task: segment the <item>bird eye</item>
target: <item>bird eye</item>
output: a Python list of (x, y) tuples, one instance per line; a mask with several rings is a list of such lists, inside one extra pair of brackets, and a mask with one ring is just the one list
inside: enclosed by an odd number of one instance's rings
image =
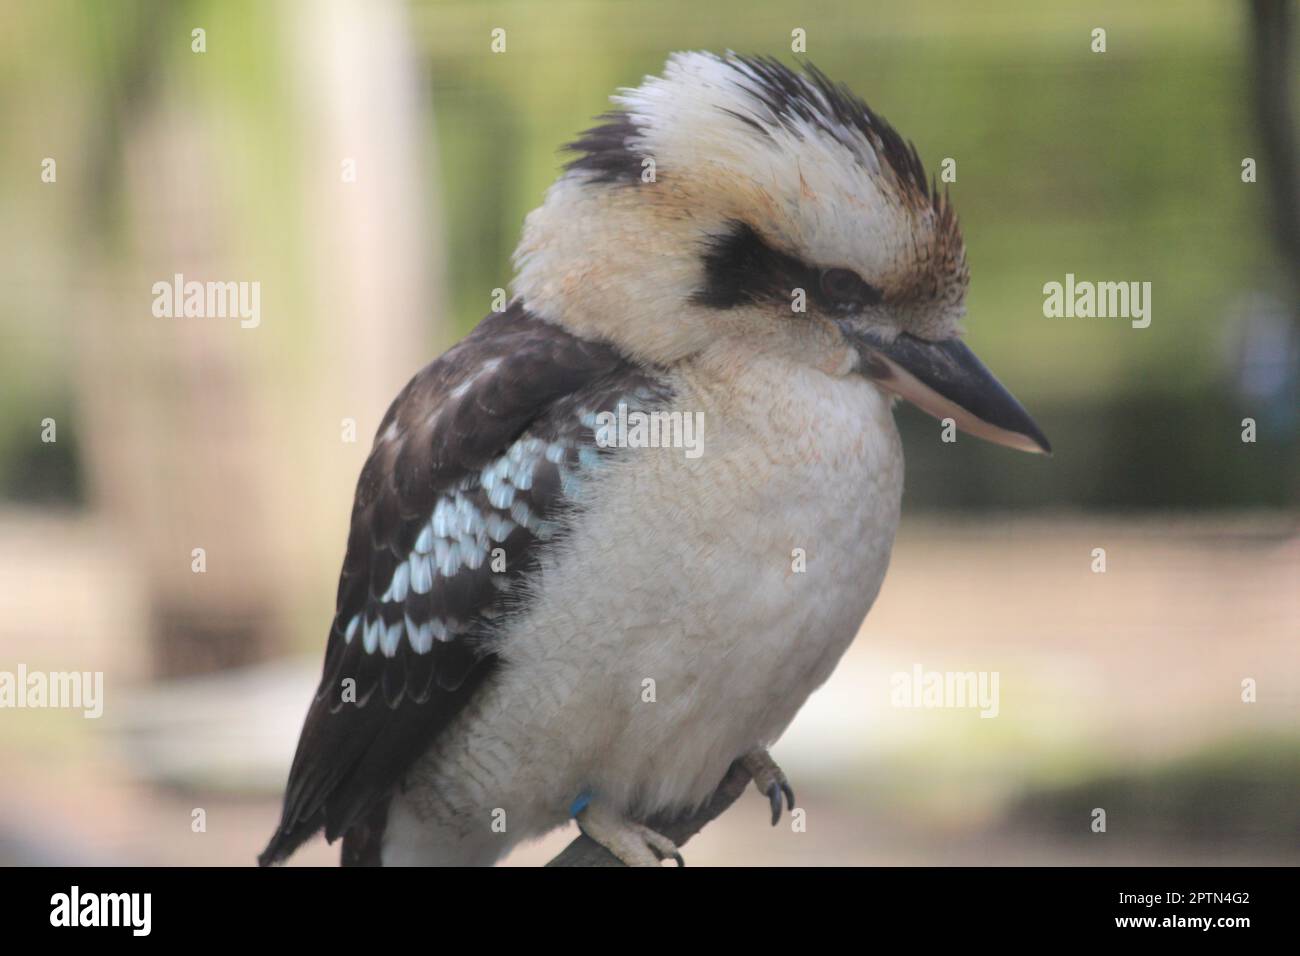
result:
[(821, 287), (824, 294), (836, 307), (845, 308), (876, 304), (883, 298), (880, 291), (867, 283), (851, 270), (843, 268), (832, 268), (823, 271), (821, 275)]

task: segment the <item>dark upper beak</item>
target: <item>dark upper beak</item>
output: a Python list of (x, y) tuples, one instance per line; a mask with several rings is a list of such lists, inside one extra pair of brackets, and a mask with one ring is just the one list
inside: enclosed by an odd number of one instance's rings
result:
[(903, 333), (887, 344), (875, 331), (861, 329), (847, 321), (839, 323), (847, 338), (857, 346), (861, 359), (861, 371), (868, 377), (937, 418), (952, 418), (959, 429), (986, 440), (1033, 453), (1051, 454), (1050, 442), (1019, 403), (1001, 384), (966, 345), (957, 338), (932, 342)]

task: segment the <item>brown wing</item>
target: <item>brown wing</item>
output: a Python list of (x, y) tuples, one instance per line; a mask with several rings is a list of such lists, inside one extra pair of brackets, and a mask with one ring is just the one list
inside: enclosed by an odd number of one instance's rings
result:
[(361, 821), (465, 703), (494, 667), (495, 622), (519, 607), (523, 581), (559, 524), (579, 506), (571, 494), (578, 474), (596, 459), (590, 412), (612, 407), (622, 396), (656, 389), (648, 373), (629, 364), (608, 346), (579, 339), (517, 307), (484, 320), (470, 336), (417, 374), (389, 408), (360, 477), (321, 682), (310, 706), (289, 777), (281, 823), (258, 861), (264, 865), (283, 859), (322, 826), (331, 841)]

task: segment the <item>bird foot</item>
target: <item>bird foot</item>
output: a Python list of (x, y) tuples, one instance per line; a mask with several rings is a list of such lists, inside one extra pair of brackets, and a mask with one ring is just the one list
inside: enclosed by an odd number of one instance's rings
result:
[(758, 790), (768, 798), (772, 813), (771, 825), (775, 826), (779, 823), (782, 813), (784, 796), (785, 804), (792, 813), (795, 808), (795, 795), (784, 773), (765, 748), (747, 753), (742, 759), (742, 763), (751, 776)]
[(671, 840), (648, 827), (633, 821), (597, 803), (591, 803), (576, 815), (576, 820), (583, 833), (602, 846), (628, 867), (660, 866), (664, 860), (672, 858), (679, 867), (685, 865), (679, 849)]

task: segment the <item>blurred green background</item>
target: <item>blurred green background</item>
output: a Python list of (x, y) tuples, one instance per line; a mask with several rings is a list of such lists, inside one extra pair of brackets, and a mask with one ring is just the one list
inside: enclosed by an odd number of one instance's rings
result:
[[(71, 715), (0, 714), (0, 756), (14, 771), (0, 793), (0, 858), (247, 862), (268, 830), (326, 630), (354, 481), (384, 407), (414, 371), (472, 327), (508, 281), (521, 223), (562, 167), (561, 146), (590, 124), (616, 88), (636, 84), (679, 48), (790, 55), (791, 30), (805, 30), (808, 60), (854, 89), (916, 144), (928, 169), (956, 159), (955, 199), (972, 269), (967, 340), (1039, 420), (1057, 450), (1050, 462), (972, 441), (936, 442), (937, 422), (900, 406), (908, 470), (905, 523), (886, 590), (843, 669), (794, 726), (786, 759), (810, 782), (798, 792), (839, 826), (773, 848), (753, 841), (761, 806), (734, 811), (699, 838), (704, 860), (826, 862), (1294, 860), (1297, 717), (1300, 713), (1296, 282), (1300, 269), (1273, 241), (1276, 188), (1256, 114), (1249, 5), (1220, 1), (1053, 3), (550, 0), (543, 2), (0, 1), (0, 665), (104, 670), (111, 695), (103, 725)], [(1002, 669), (1016, 693), (995, 722), (884, 709), (888, 676), (920, 656), (928, 667)], [(150, 287), (180, 271), (186, 278), (260, 281), (262, 324), (153, 318)], [(1152, 323), (1043, 317), (1043, 284), (1077, 278), (1152, 283)], [(1101, 851), (1077, 824), (1105, 793), (1150, 825)], [(225, 839), (186, 845), (191, 807), (219, 807)], [(1242, 677), (1272, 681), (1253, 710), (1238, 700)], [(1107, 576), (1089, 570), (1093, 547), (1111, 549)], [(1243, 158), (1257, 159), (1259, 182), (1242, 183)], [(193, 548), (206, 549), (208, 571), (192, 574)], [(506, 30), (506, 53), (490, 52), (492, 29)], [(1241, 442), (1244, 417), (1258, 422), (1258, 441)], [(1095, 27), (1108, 31), (1105, 54), (1090, 50)], [(57, 182), (41, 181), (44, 159), (57, 160)], [(1295, 60), (1282, 80), (1294, 100)]]
[[(1251, 103), (1246, 6), (1222, 2), (973, 5), (952, 0), (907, 4), (659, 3), (551, 2), (417, 4), (405, 22), (428, 110), (411, 120), (424, 146), (423, 197), (446, 244), (417, 251), (444, 277), (445, 315), (424, 316), (425, 351), (471, 328), (488, 309), (491, 290), (510, 280), (509, 259), (525, 212), (537, 205), (563, 159), (557, 150), (605, 108), (609, 92), (656, 70), (673, 48), (788, 51), (792, 28), (806, 30), (809, 59), (857, 90), (914, 140), (931, 170), (946, 156), (957, 160), (956, 198), (973, 272), (968, 321), (970, 340), (1054, 435), (1064, 436), (1051, 472), (968, 441), (952, 454), (925, 441), (908, 495), (916, 508), (972, 508), (1044, 504), (1104, 508), (1274, 506), (1294, 502), (1297, 485), (1295, 336), (1284, 332), (1295, 290), (1268, 238), (1269, 186), (1241, 182), (1242, 157), (1264, 162)], [(6, 4), (4, 205), (10, 274), (2, 310), (11, 369), (0, 394), (0, 491), (22, 499), (84, 496), (86, 483), (73, 452), (51, 457), (35, 441), (22, 413), (36, 401), (67, 408), (73, 401), (65, 365), (44, 314), (67, 309), (65, 288), (42, 288), (71, 239), (122, 250), (117, 150), (133, 112), (171, 100), (221, 120), (221, 171), (243, 228), (234, 253), (260, 275), (274, 270), (282, 292), (274, 322), (285, 335), (302, 334), (322, 317), (310, 309), (311, 264), (297, 259), (284, 230), (303, 215), (300, 169), (323, 159), (299, 84), (280, 59), (311, 8), (259, 3), (11, 3)], [(1152, 282), (1152, 327), (1136, 331), (1120, 320), (1044, 319), (1042, 286), (1071, 272), (1084, 278)], [(31, 160), (62, 146), (88, 162), (56, 197), (33, 187)], [(1254, 416), (1267, 437), (1242, 458), (1239, 421)], [(199, 57), (181, 39), (201, 20), (212, 47)], [(1275, 364), (1255, 377), (1270, 381), (1263, 394), (1242, 384), (1250, 360)], [(1090, 52), (1089, 31), (1100, 24), (1109, 32), (1105, 54)], [(487, 54), (492, 28), (507, 29), (507, 54)], [(907, 428), (932, 428), (904, 412)]]

